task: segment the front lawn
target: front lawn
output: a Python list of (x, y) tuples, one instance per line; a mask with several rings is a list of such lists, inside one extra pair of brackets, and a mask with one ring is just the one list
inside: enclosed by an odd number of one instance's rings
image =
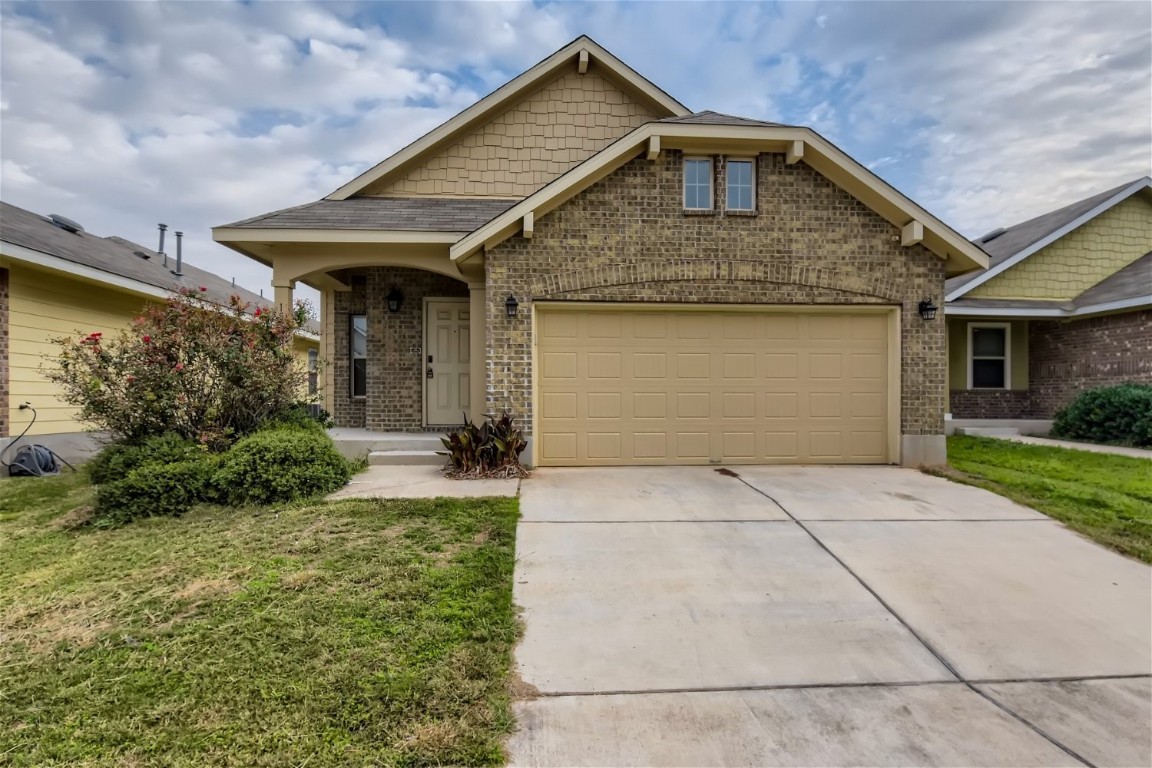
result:
[(990, 490), (1049, 515), (1101, 544), (1124, 554), (1152, 563), (1152, 462), (1142, 459), (969, 436), (948, 437), (949, 478)]
[(67, 475), (56, 479), (0, 479), (0, 764), (110, 766), (301, 766), (499, 764), (502, 739), (512, 726), (508, 689), (512, 650), (518, 630), (511, 599), (517, 500), (349, 501), (234, 510), (201, 508), (181, 519), (153, 518), (105, 531), (71, 525), (93, 493), (81, 476)]

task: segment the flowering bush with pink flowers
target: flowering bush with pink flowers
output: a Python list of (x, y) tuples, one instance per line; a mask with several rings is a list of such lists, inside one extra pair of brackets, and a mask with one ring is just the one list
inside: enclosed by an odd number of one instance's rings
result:
[(234, 295), (228, 308), (206, 302), (203, 288), (185, 290), (161, 304), (148, 306), (128, 329), (109, 339), (97, 332), (78, 338), (56, 339), (62, 349), (55, 366), (44, 373), (61, 387), (64, 401), (79, 408), (79, 418), (123, 441), (136, 442), (152, 436), (175, 434), (217, 451), (289, 413), (307, 384), (307, 371), (292, 354), (294, 334), (308, 318), (309, 308), (301, 302), (292, 314), (265, 308), (253, 309)]

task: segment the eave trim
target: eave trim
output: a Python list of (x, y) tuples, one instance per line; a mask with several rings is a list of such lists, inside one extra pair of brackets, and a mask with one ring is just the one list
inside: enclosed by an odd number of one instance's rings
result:
[[(962, 271), (987, 267), (988, 256), (972, 243), (811, 129), (803, 127), (720, 126), (668, 123), (647, 123), (627, 134), (460, 240), (450, 248), (452, 260), (466, 260), (482, 249), (489, 249), (518, 232), (518, 222), (531, 212), (537, 222), (554, 208), (646, 150), (648, 139), (659, 135), (665, 142), (674, 137), (711, 140), (747, 140), (791, 146), (798, 140), (808, 146), (803, 161), (858, 199), (859, 195), (852, 187), (869, 190), (901, 216), (893, 217), (877, 212), (899, 229), (916, 220), (923, 225), (925, 240), (924, 245), (943, 259), (953, 256), (961, 260)], [(838, 179), (829, 175), (829, 169), (846, 175)]]

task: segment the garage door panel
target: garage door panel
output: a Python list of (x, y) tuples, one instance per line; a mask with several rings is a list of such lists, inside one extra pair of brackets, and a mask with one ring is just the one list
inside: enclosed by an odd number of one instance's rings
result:
[(795, 314), (602, 310), (578, 312), (544, 310), (540, 314), (538, 398), (541, 464), (564, 465), (853, 462), (888, 462), (888, 321), (884, 315), (799, 313)]

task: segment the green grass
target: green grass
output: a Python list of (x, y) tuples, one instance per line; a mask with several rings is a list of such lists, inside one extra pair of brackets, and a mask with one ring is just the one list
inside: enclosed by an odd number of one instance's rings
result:
[(203, 508), (181, 519), (150, 519), (108, 531), (75, 526), (92, 494), (81, 475), (56, 479), (0, 479), (0, 764), (20, 766), (278, 766), (473, 765), (502, 763), (502, 740), (512, 727), (509, 699), (511, 652), (519, 630), (511, 597), (517, 500), (349, 501), (242, 510)]
[(1152, 462), (1142, 459), (969, 436), (948, 437), (949, 478), (987, 489), (1049, 515), (1103, 545), (1130, 556), (1152, 564)]

